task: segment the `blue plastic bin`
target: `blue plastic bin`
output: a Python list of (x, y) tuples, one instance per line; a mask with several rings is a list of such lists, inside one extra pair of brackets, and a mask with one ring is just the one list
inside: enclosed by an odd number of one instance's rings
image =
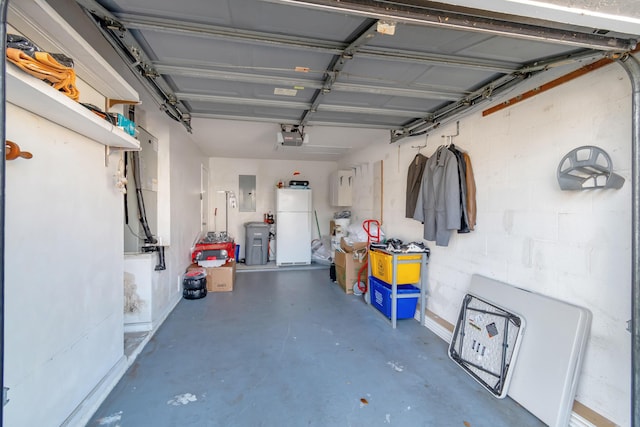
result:
[[(391, 285), (371, 275), (369, 279), (371, 295), (371, 304), (373, 305), (388, 318), (391, 318)], [(415, 314), (420, 289), (412, 285), (397, 285), (397, 295), (410, 294), (415, 294), (415, 297), (407, 298), (397, 298), (397, 319), (413, 318)]]

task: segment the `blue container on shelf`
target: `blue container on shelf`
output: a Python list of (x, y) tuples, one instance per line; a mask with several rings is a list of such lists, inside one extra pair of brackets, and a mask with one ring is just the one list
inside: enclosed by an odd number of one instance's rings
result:
[[(388, 318), (391, 318), (391, 311), (392, 307), (391, 302), (391, 285), (371, 275), (369, 279), (371, 295), (371, 304), (373, 305)], [(415, 314), (420, 289), (412, 285), (397, 285), (397, 295), (415, 294), (415, 297), (397, 299), (397, 319), (413, 318)]]

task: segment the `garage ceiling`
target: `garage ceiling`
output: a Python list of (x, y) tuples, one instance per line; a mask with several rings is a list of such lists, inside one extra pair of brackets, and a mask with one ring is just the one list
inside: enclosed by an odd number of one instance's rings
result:
[[(482, 1), (489, 10), (472, 9), (478, 1), (460, 0), (457, 6), (423, 1), (319, 0), (78, 0), (167, 112), (191, 131), (193, 118), (245, 120), (273, 123), (276, 129), (300, 131), (313, 126), (341, 126), (389, 130), (392, 140), (423, 133), (529, 78), (559, 64), (583, 63), (635, 48), (635, 40), (640, 32), (640, 1), (606, 2), (610, 9), (603, 10), (599, 1), (564, 2), (560, 0), (536, 3), (541, 7), (532, 8), (532, 2), (500, 0)], [(514, 16), (514, 5), (518, 9), (531, 16)], [(558, 22), (548, 20), (550, 15), (559, 17)]]

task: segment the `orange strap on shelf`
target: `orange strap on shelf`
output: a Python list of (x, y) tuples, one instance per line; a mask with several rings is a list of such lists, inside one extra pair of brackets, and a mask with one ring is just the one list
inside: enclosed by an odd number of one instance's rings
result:
[(35, 52), (33, 58), (22, 51), (14, 48), (6, 48), (6, 58), (24, 71), (42, 80), (46, 80), (56, 89), (63, 92), (72, 99), (77, 101), (79, 97), (79, 93), (75, 85), (76, 78), (74, 69), (61, 64), (47, 52)]

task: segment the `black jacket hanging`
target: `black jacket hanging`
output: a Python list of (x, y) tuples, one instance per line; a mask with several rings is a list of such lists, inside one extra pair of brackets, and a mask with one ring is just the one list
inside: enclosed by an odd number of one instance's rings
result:
[(466, 164), (464, 160), (462, 152), (456, 148), (452, 143), (448, 148), (455, 155), (458, 162), (459, 187), (460, 193), (460, 206), (461, 210), (460, 227), (457, 233), (470, 233), (467, 206), (466, 170)]
[(413, 218), (420, 189), (423, 174), (428, 158), (422, 154), (418, 153), (409, 165), (407, 177), (406, 200), (406, 212), (405, 214), (406, 218)]

